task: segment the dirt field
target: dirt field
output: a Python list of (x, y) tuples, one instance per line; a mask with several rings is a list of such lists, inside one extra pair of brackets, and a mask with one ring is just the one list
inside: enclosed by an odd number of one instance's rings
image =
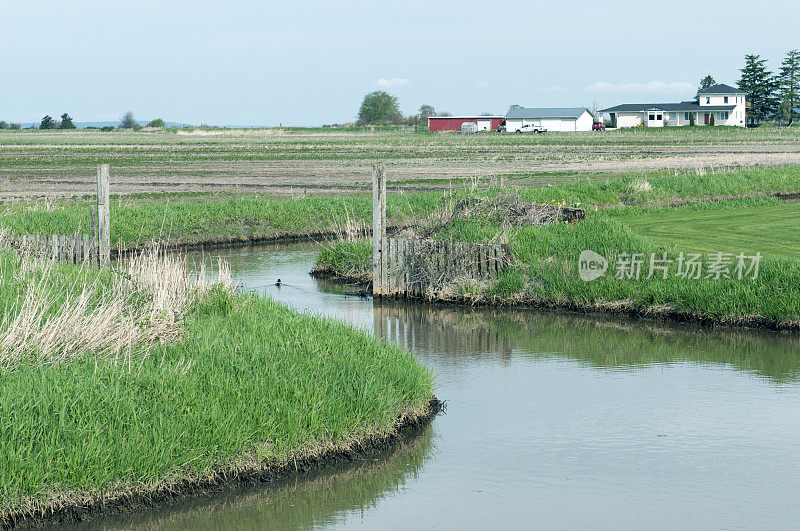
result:
[(379, 132), (252, 130), (213, 131), (197, 130), (191, 133), (76, 131), (72, 132), (42, 131), (0, 132), (0, 200), (79, 196), (94, 193), (94, 167), (102, 162), (112, 164), (113, 194), (180, 192), (229, 193), (303, 196), (320, 193), (349, 193), (368, 189), (372, 161), (386, 161), (394, 188), (439, 189), (465, 181), (487, 181), (502, 176), (524, 185), (541, 185), (579, 178), (602, 178), (604, 174), (661, 171), (707, 171), (719, 168), (800, 164), (800, 129), (773, 129), (683, 128), (655, 130), (640, 129), (599, 133), (556, 133), (541, 135), (490, 134), (470, 136), (405, 132)]

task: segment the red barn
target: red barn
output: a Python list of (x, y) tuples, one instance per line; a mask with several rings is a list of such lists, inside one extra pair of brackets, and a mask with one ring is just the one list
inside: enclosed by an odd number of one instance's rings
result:
[(469, 122), (476, 123), (478, 131), (496, 130), (506, 118), (502, 116), (460, 116), (458, 117), (428, 117), (428, 127), (429, 131), (460, 131), (463, 123)]

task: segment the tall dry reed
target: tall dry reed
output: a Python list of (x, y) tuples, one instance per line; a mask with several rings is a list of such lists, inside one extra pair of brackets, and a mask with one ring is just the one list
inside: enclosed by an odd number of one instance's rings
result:
[[(234, 289), (227, 264), (220, 262), (217, 276), (211, 280), (203, 267), (191, 273), (184, 257), (166, 254), (154, 247), (122, 260), (107, 274), (94, 268), (84, 267), (65, 275), (64, 266), (21, 252), (6, 255), (11, 264), (16, 285), (23, 286), (15, 301), (5, 309), (0, 320), (0, 370), (11, 370), (23, 363), (42, 364), (62, 363), (85, 357), (126, 361), (148, 355), (152, 346), (161, 342), (177, 340), (181, 336), (183, 319), (193, 303), (215, 286), (232, 293)], [(7, 238), (0, 233), (0, 248), (7, 247)]]

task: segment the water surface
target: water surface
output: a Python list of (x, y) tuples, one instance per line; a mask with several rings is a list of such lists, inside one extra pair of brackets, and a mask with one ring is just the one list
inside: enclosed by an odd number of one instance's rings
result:
[(396, 303), (381, 304), (346, 293), (355, 290), (308, 277), (317, 249), (311, 244), (286, 247), (262, 247), (194, 255), (210, 264), (223, 255), (244, 287), (271, 296), (301, 310), (316, 312), (346, 321), (408, 348), (437, 375), (437, 397), (448, 401), (447, 413), (436, 418), (428, 429), (386, 453), (365, 456), (351, 464), (270, 485), (262, 485), (184, 502), (170, 508), (89, 523), (86, 527), (121, 529), (392, 529), (619, 528), (795, 529), (800, 516), (800, 339), (796, 335), (708, 329), (620, 319), (522, 311), (481, 310)]

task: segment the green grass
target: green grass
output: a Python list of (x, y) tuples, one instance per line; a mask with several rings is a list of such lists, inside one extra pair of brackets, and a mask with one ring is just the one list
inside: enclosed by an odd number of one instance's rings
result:
[[(381, 434), (391, 430), (401, 413), (423, 406), (432, 394), (433, 377), (407, 352), (340, 323), (293, 311), (282, 304), (254, 296), (231, 296), (214, 291), (191, 307), (181, 341), (155, 348), (151, 355), (128, 363), (96, 362), (92, 355), (67, 364), (45, 365), (24, 364), (0, 375), (0, 437), (4, 445), (0, 457), (0, 513), (41, 506), (61, 494), (63, 502), (77, 501), (82, 494), (101, 497), (118, 488), (148, 489), (174, 477), (200, 477), (219, 465), (244, 466), (247, 459), (270, 464), (326, 446), (344, 444), (370, 434)], [(0, 279), (0, 303), (15, 298), (20, 288), (9, 281), (16, 273), (6, 264)], [(63, 277), (52, 277), (70, 289), (68, 280), (80, 274), (73, 267), (58, 266)], [(16, 263), (5, 253), (3, 264)]]
[[(290, 200), (269, 200), (254, 198), (234, 198), (206, 201), (197, 200), (160, 202), (150, 201), (129, 205), (111, 202), (111, 222), (112, 246), (123, 242), (130, 247), (152, 241), (211, 242), (228, 238), (269, 236), (341, 229), (349, 223), (370, 226), (372, 217), (372, 199), (366, 196), (354, 196), (342, 198), (319, 197)], [(27, 209), (17, 206), (8, 206), (5, 215), (0, 214), (0, 226), (8, 227), (16, 234), (42, 234), (88, 232), (89, 220), (88, 207), (83, 204), (66, 204), (63, 208), (48, 211)], [(390, 196), (387, 207), (387, 215), (390, 221), (399, 223), (431, 212), (441, 201), (442, 193), (411, 193)]]
[(800, 203), (764, 199), (759, 201), (727, 201), (723, 207), (711, 204), (695, 204), (673, 208), (659, 208), (617, 209), (617, 218), (638, 233), (656, 242), (670, 244), (681, 250), (708, 253), (719, 251), (733, 253), (745, 252), (751, 254), (758, 252), (768, 257), (800, 259), (800, 233), (798, 229), (800, 217)]
[[(678, 249), (652, 240), (637, 233), (620, 221), (609, 215), (598, 213), (577, 224), (522, 228), (510, 242), (521, 267), (530, 280), (523, 294), (530, 300), (554, 303), (568, 303), (588, 307), (600, 303), (622, 302), (639, 309), (666, 307), (682, 313), (697, 315), (720, 321), (734, 321), (753, 317), (772, 322), (797, 322), (800, 316), (800, 261), (785, 259), (763, 259), (757, 279), (692, 279), (675, 277), (677, 262), (671, 264), (667, 280), (657, 276), (645, 279), (651, 253), (659, 257), (666, 252), (671, 259), (677, 259)], [(603, 278), (590, 282), (581, 281), (577, 271), (578, 256), (585, 249), (593, 250), (610, 259), (619, 253), (642, 253), (648, 262), (642, 270), (646, 273), (639, 279), (616, 279), (613, 270)]]
[[(274, 200), (253, 197), (205, 198), (195, 195), (159, 198), (148, 195), (134, 199), (112, 199), (111, 212), (112, 245), (123, 242), (129, 247), (153, 240), (186, 243), (209, 242), (239, 238), (266, 237), (289, 233), (296, 234), (341, 228), (350, 223), (371, 227), (371, 197), (364, 195), (340, 197), (313, 197), (290, 200)], [(603, 180), (593, 179), (561, 184), (552, 187), (520, 188), (519, 193), (527, 201), (562, 204), (584, 208), (618, 204), (644, 205), (726, 197), (800, 192), (800, 166), (722, 172), (704, 175), (682, 174), (660, 174), (647, 176), (651, 190), (639, 191), (631, 184), (642, 178), (628, 174)], [(33, 210), (26, 204), (0, 204), (0, 227), (8, 227), (16, 234), (46, 234), (84, 232), (90, 223), (86, 203), (69, 202), (48, 211)], [(387, 217), (391, 223), (412, 222), (429, 214), (441, 205), (446, 194), (442, 192), (413, 192), (388, 195)], [(495, 188), (483, 193), (498, 194), (502, 190)], [(457, 198), (469, 193), (463, 190), (455, 192)]]
[(334, 272), (341, 276), (371, 278), (372, 264), (372, 238), (358, 240), (354, 242), (344, 241), (339, 242), (335, 245), (330, 245), (323, 248), (317, 259), (315, 271)]
[[(520, 303), (587, 308), (623, 308), (638, 312), (668, 311), (719, 322), (740, 323), (759, 321), (763, 324), (800, 323), (800, 260), (792, 250), (798, 235), (792, 233), (792, 213), (798, 212), (795, 204), (775, 199), (758, 199), (696, 204), (673, 209), (654, 207), (623, 208), (589, 212), (586, 220), (571, 225), (561, 224), (541, 227), (531, 226), (511, 230), (508, 235), (515, 262), (514, 268), (505, 272), (497, 285), (490, 287), (486, 295)], [(676, 277), (678, 253), (702, 249), (702, 241), (713, 245), (707, 250), (736, 254), (749, 251), (749, 244), (764, 255), (757, 278), (736, 278), (733, 263), (729, 269), (732, 278), (706, 278), (707, 268), (699, 279)], [(499, 226), (479, 220), (459, 220), (437, 234), (438, 238), (470, 242), (485, 242), (496, 238), (502, 230)], [(580, 279), (577, 268), (579, 254), (586, 249), (597, 252), (612, 261), (612, 268), (605, 277), (588, 283)], [(614, 259), (622, 253), (641, 253), (644, 261), (641, 278), (615, 278)], [(727, 219), (714, 225), (716, 232), (703, 235), (693, 248), (692, 231), (682, 229), (685, 218), (702, 214), (704, 220)], [(649, 237), (635, 229), (630, 221), (654, 218), (653, 223), (667, 233), (680, 235), (674, 242)], [(647, 280), (651, 253), (660, 259), (665, 252), (671, 261), (666, 279), (657, 275)], [(748, 241), (738, 234), (755, 219), (760, 220), (758, 229)], [(744, 209), (744, 219), (737, 221), (736, 212)], [(784, 236), (788, 242), (774, 243)], [(765, 215), (758, 217), (759, 209), (763, 209)], [(328, 255), (334, 255), (339, 251), (329, 250)], [(782, 252), (769, 252), (776, 247)]]

